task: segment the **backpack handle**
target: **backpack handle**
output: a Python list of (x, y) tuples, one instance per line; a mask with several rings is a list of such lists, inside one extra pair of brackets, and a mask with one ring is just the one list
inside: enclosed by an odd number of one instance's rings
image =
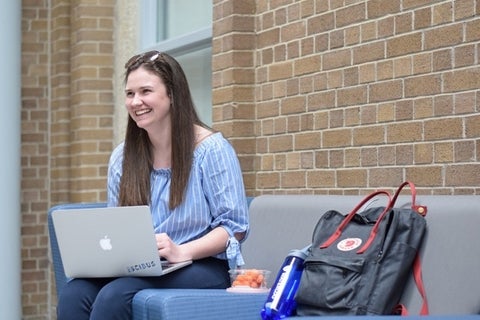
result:
[(415, 186), (412, 182), (406, 181), (399, 186), (389, 204), (387, 207), (378, 218), (370, 233), (369, 237), (365, 243), (356, 253), (361, 254), (365, 252), (373, 241), (378, 231), (379, 226), (386, 213), (391, 210), (394, 206), (397, 199), (400, 193), (405, 186), (409, 185), (411, 191), (412, 199), (412, 207), (411, 205), (412, 210), (418, 213), (423, 216), (425, 216), (427, 212), (427, 206), (420, 206), (416, 204), (416, 191)]
[(402, 190), (405, 186), (409, 185), (411, 191), (412, 199), (412, 207), (411, 205), (412, 210), (416, 212), (422, 216), (425, 216), (427, 213), (427, 207), (425, 206), (417, 205), (416, 202), (416, 191), (415, 186), (412, 182), (408, 181), (406, 181), (400, 185), (396, 191), (391, 201), (390, 206), (392, 208), (393, 208), (398, 197)]
[[(376, 191), (364, 197), (362, 201), (345, 217), (332, 235), (322, 244), (320, 246), (321, 249), (326, 248), (331, 245), (334, 241), (338, 239), (342, 233), (343, 230), (346, 226), (353, 218), (358, 211), (370, 200), (375, 197), (382, 194), (388, 196), (388, 203), (390, 204), (392, 200), (390, 193), (386, 191), (380, 190), (381, 191)], [(383, 211), (381, 215), (383, 217), (386, 212), (390, 209), (390, 205), (386, 205), (384, 213)]]

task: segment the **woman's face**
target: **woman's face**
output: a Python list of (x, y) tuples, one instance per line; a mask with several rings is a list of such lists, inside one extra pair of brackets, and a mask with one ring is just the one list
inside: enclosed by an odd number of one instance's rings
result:
[(126, 82), (125, 91), (125, 104), (130, 117), (136, 122), (137, 126), (146, 130), (159, 126), (170, 125), (170, 106), (171, 100), (167, 93), (166, 87), (160, 77), (140, 67), (129, 74)]

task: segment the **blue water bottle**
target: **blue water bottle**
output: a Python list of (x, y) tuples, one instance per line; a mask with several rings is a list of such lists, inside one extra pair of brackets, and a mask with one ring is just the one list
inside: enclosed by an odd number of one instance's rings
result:
[(296, 309), (296, 303), (294, 299), (297, 290), (299, 286), (300, 281), (304, 266), (304, 261), (307, 255), (310, 245), (300, 250), (292, 250), (286, 258), (278, 274), (274, 284), (271, 289), (267, 299), (261, 311), (261, 316), (263, 320), (274, 320), (281, 319), (293, 315)]

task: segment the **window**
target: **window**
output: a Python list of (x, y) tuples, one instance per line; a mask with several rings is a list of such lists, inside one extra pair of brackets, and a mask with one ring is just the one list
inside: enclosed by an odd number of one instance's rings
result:
[(211, 67), (212, 11), (212, 0), (142, 0), (141, 23), (141, 49), (146, 50), (156, 49), (168, 53), (176, 58), (182, 66), (186, 74), (199, 117), (210, 126), (212, 122), (211, 73)]

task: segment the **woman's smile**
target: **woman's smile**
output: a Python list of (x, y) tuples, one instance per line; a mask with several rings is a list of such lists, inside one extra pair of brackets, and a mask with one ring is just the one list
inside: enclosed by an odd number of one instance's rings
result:
[(150, 113), (153, 110), (150, 108), (146, 109), (143, 109), (135, 111), (135, 115), (139, 117), (140, 116)]

